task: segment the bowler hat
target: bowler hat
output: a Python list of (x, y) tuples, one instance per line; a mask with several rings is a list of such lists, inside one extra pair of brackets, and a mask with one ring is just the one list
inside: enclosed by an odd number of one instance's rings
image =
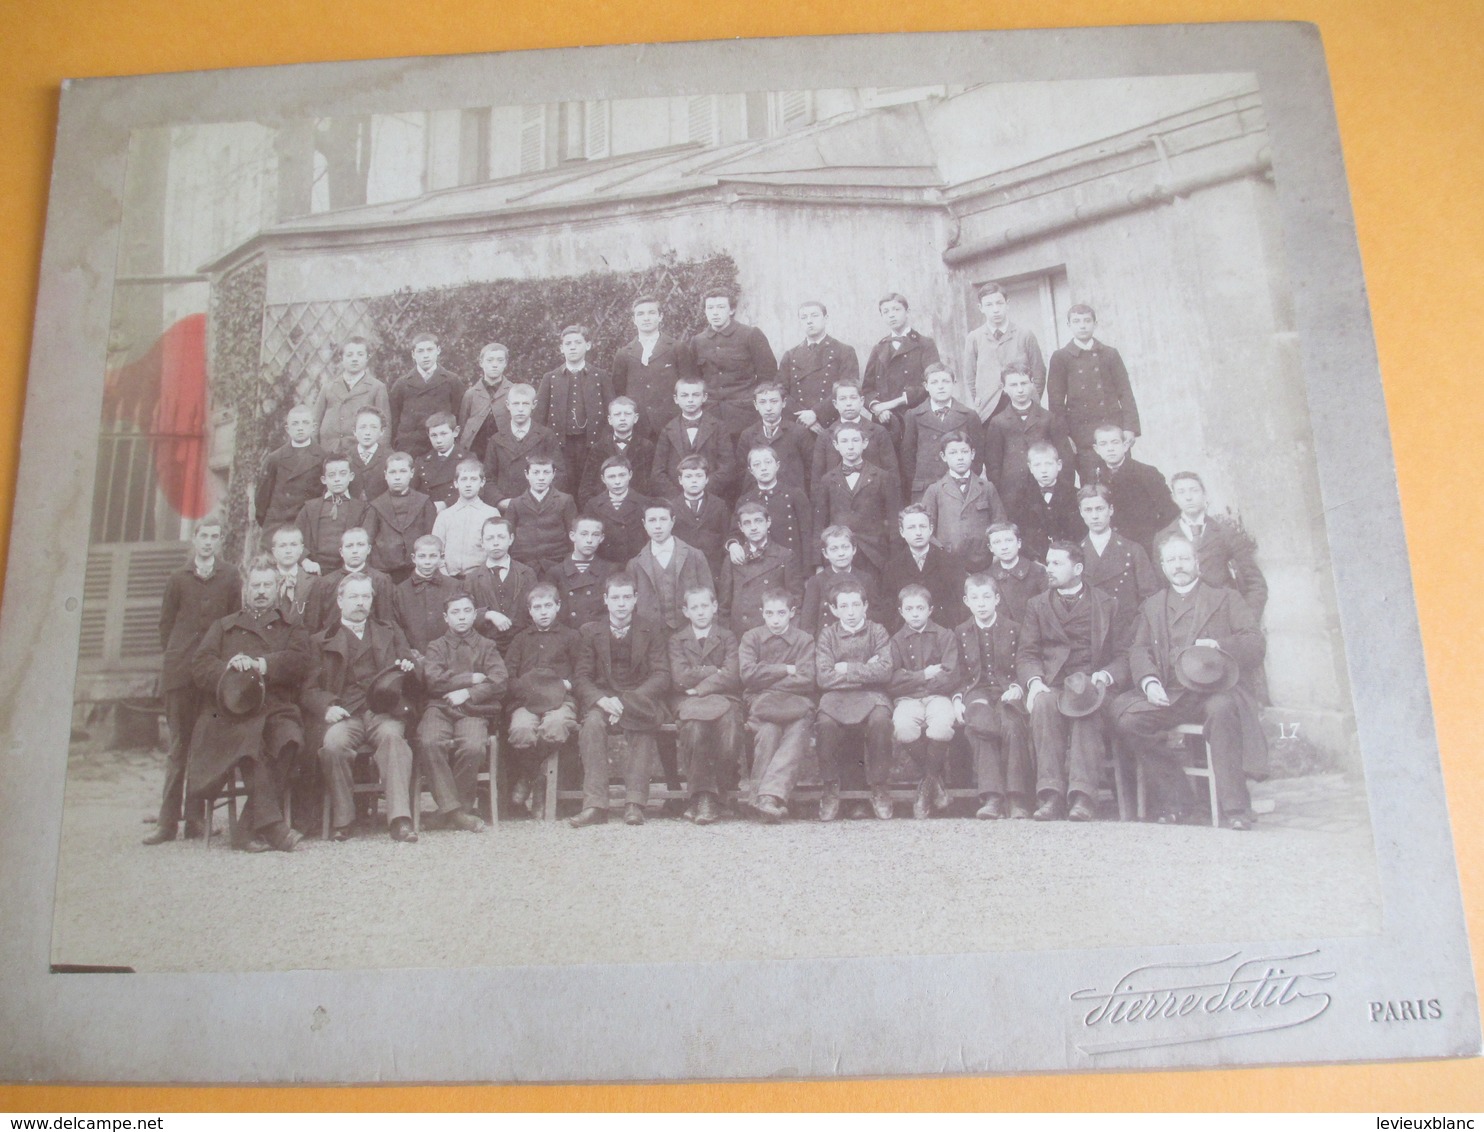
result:
[(562, 678), (549, 670), (538, 670), (529, 674), (524, 681), (526, 693), (524, 707), (537, 715), (559, 708), (566, 698), (567, 692)]
[(243, 670), (228, 666), (219, 679), (216, 691), (216, 698), (219, 709), (226, 715), (240, 717), (252, 715), (263, 707), (266, 697), (266, 690), (263, 676), (255, 668)]
[(1106, 693), (1104, 684), (1093, 682), (1087, 673), (1075, 672), (1068, 676), (1063, 686), (1057, 694), (1057, 708), (1061, 715), (1070, 718), (1079, 718), (1089, 716), (1098, 710), (1104, 702)]
[(381, 714), (393, 714), (405, 705), (412, 690), (408, 675), (394, 662), (376, 675), (373, 679), (367, 693), (366, 701), (370, 711)]
[(1198, 693), (1212, 693), (1228, 691), (1236, 685), (1240, 675), (1239, 666), (1233, 656), (1217, 647), (1206, 645), (1191, 645), (1181, 650), (1174, 659), (1174, 676), (1183, 687)]

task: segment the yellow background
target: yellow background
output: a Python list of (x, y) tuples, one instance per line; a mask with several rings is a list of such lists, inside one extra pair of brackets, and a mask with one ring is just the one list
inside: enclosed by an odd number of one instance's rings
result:
[[(1329, 63), (1380, 357), (1463, 888), (1473, 939), (1484, 938), (1484, 761), (1472, 727), (1480, 695), (1480, 632), (1484, 609), (1478, 578), (1484, 534), (1476, 491), (1484, 479), (1480, 369), (1484, 351), (1484, 3), (1439, 0), (1119, 0), (1007, 4), (964, 0), (710, 0), (692, 5), (673, 0), (85, 0), (0, 0), (0, 154), (0, 532), (9, 528), (59, 84), (65, 78), (319, 61), (627, 42), (818, 34), (1249, 20), (1298, 20), (1320, 25)], [(380, 1109), (1187, 1109), (1484, 1110), (1484, 1062), (1441, 1063), (1102, 1076), (660, 1086), (302, 1089), (298, 1090), (0, 1087), (0, 1110)]]

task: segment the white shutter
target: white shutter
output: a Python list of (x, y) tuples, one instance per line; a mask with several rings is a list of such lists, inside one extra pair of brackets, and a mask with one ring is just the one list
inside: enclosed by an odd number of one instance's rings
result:
[(545, 146), (546, 114), (544, 104), (522, 106), (521, 111), (520, 138), (520, 172), (525, 173), (539, 171), (545, 166)]
[(610, 155), (610, 104), (606, 100), (585, 103), (585, 125), (586, 131), (585, 156), (589, 158), (600, 158)]
[(715, 96), (691, 96), (687, 101), (687, 137), (690, 142), (708, 145), (715, 144), (717, 120)]
[(786, 91), (779, 94), (779, 111), (781, 124), (784, 130), (808, 124), (812, 119), (809, 91)]

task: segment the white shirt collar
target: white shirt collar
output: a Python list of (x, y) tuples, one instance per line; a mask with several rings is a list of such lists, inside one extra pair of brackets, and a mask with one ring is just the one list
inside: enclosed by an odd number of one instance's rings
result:
[(1113, 532), (1112, 528), (1110, 527), (1100, 535), (1089, 532), (1088, 538), (1091, 543), (1100, 555), (1104, 552), (1111, 539)]

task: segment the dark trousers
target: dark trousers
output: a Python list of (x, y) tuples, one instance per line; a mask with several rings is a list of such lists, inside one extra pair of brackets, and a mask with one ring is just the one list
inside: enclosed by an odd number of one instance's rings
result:
[(1186, 691), (1168, 707), (1156, 707), (1140, 695), (1130, 694), (1122, 699), (1116, 728), (1142, 761), (1159, 805), (1165, 810), (1186, 811), (1192, 799), (1184, 766), (1188, 764), (1185, 747), (1171, 748), (1156, 740), (1160, 733), (1182, 724), (1202, 724), (1210, 750), (1220, 814), (1243, 815), (1250, 809), (1250, 799), (1242, 766), (1242, 734), (1238, 701), (1227, 692), (1204, 696)]
[(297, 743), (276, 753), (274, 757), (260, 756), (243, 758), (214, 782), (203, 784), (192, 783), (190, 795), (186, 800), (187, 812), (210, 818), (201, 808), (211, 799), (215, 798), (236, 773), (240, 772), (247, 789), (247, 801), (240, 818), (241, 824), (251, 831), (260, 831), (284, 820), (282, 804), (286, 792), (288, 769), (298, 753)]
[(730, 789), (734, 777), (742, 741), (741, 706), (734, 705), (717, 720), (680, 720), (677, 729), (677, 753), (684, 770), (689, 796), (693, 798), (702, 793), (719, 794), (724, 787)]
[(787, 802), (797, 779), (801, 763), (808, 750), (810, 729), (814, 724), (813, 713), (790, 723), (782, 724), (765, 721), (753, 716), (749, 722), (749, 728), (754, 731), (751, 803), (764, 794)]
[(429, 704), (418, 726), (417, 735), (421, 764), (429, 779), (429, 785), (440, 814), (448, 814), (460, 809), (471, 810), (474, 806), (478, 771), (484, 760), (488, 733), (487, 721), (482, 717), (464, 715), (435, 701)]
[(609, 727), (605, 713), (595, 706), (584, 715), (579, 735), (579, 752), (583, 768), (584, 808), (607, 808), (610, 773), (607, 746), (609, 734), (621, 732), (626, 736), (627, 744), (621, 768), (628, 803), (642, 805), (647, 802), (653, 765), (657, 757), (655, 732), (626, 730)]
[(974, 758), (976, 784), (980, 797), (1012, 795), (1029, 796), (1034, 784), (1026, 717), (1023, 713), (1003, 703), (972, 702), (967, 708), (965, 729)]
[[(885, 787), (890, 781), (893, 735), (890, 709), (882, 706), (873, 707), (862, 723), (842, 724), (820, 712), (817, 721), (817, 754), (821, 778), (824, 782), (840, 784), (846, 789), (858, 789), (864, 785), (872, 788)], [(845, 748), (848, 738), (859, 753), (847, 753)]]
[(199, 710), (200, 696), (193, 685), (164, 692), (165, 714), (169, 736), (167, 753), (166, 774), (158, 820), (158, 829), (175, 831), (180, 823), (190, 740)]
[[(589, 446), (588, 436), (584, 433), (564, 435), (561, 439), (563, 457), (566, 467), (567, 484), (573, 489), (568, 494), (575, 494), (576, 487), (581, 483), (584, 465)], [(553, 485), (562, 490), (563, 485), (559, 481)]]
[(1065, 795), (1073, 792), (1082, 793), (1090, 799), (1096, 799), (1106, 747), (1102, 710), (1081, 718), (1065, 718), (1056, 707), (1056, 690), (1052, 689), (1038, 696), (1031, 711), (1031, 730), (1035, 752), (1037, 794), (1050, 793)]

